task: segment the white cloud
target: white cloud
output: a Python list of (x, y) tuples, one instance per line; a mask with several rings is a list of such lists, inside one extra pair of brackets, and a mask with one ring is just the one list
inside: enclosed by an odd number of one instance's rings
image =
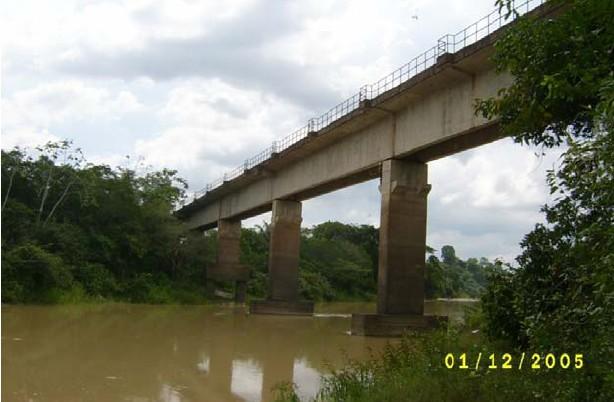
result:
[(157, 135), (147, 139), (137, 141), (135, 145), (135, 153), (144, 157), (147, 162), (155, 166), (172, 166), (193, 177), (198, 184), (191, 183), (195, 190), (242, 163), (247, 158), (269, 146), (274, 139), (287, 135), (295, 128), (302, 125), (300, 118), (306, 114), (303, 110), (280, 101), (274, 97), (252, 90), (246, 90), (235, 87), (216, 79), (212, 80), (193, 79), (185, 81), (170, 91), (167, 101), (160, 111), (160, 122), (167, 127)]
[(522, 146), (506, 139), (493, 146), (486, 146), (460, 156), (452, 156), (435, 161), (430, 164), (430, 176), (432, 181), (441, 182), (441, 186), (433, 188), (433, 195), (441, 198), (441, 202), (445, 205), (461, 200), (473, 207), (484, 208), (494, 207), (503, 208), (525, 206), (531, 206), (544, 201), (545, 187), (544, 175), (545, 169), (551, 168), (558, 157), (558, 153), (551, 153), (544, 157), (536, 157), (534, 149)]
[(50, 133), (51, 126), (69, 121), (74, 122), (98, 119), (116, 119), (123, 115), (140, 111), (144, 108), (135, 95), (127, 91), (112, 93), (106, 88), (95, 86), (90, 86), (80, 81), (71, 80), (43, 84), (27, 89), (16, 92), (2, 100), (2, 117), (3, 147), (11, 147), (17, 145), (32, 145), (55, 139), (60, 136)]
[(87, 85), (79, 81), (62, 81), (42, 85), (15, 93), (3, 102), (4, 113), (9, 125), (15, 124), (24, 121), (28, 121), (38, 125), (48, 125), (70, 119), (88, 119), (103, 116), (115, 117), (119, 114), (135, 112), (144, 107), (131, 92), (123, 91), (113, 94), (105, 88)]
[(3, 149), (10, 149), (17, 146), (31, 148), (52, 141), (58, 141), (60, 138), (53, 135), (46, 129), (37, 129), (30, 127), (20, 127), (18, 126), (11, 130), (9, 135), (7, 134), (3, 127), (2, 132), (2, 136), (1, 145)]
[[(428, 218), (427, 243), (439, 251), (443, 245), (454, 245), (458, 255), (464, 258), (477, 257), (502, 258), (509, 262), (513, 261), (520, 251), (519, 243), (537, 222), (542, 222), (544, 218), (539, 209), (549, 198), (544, 173), (558, 161), (559, 151), (551, 151), (544, 157), (536, 157), (534, 149), (518, 145), (507, 139), (429, 163), (429, 183), (433, 186), (428, 198)], [(309, 226), (331, 220), (338, 220), (345, 223), (379, 225), (380, 215), (380, 196), (377, 179), (357, 185), (306, 201), (303, 205), (303, 226)], [(260, 224), (264, 220), (271, 219), (266, 215), (246, 221), (246, 225)]]
[(447, 244), (455, 246), (458, 254), (464, 257), (501, 257), (511, 263), (520, 250), (519, 243), (525, 234), (531, 230), (535, 223), (544, 220), (539, 208), (550, 199), (545, 179), (546, 170), (552, 168), (558, 161), (560, 151), (554, 150), (538, 158), (534, 148), (519, 145), (508, 139), (500, 141), (429, 163), (429, 181), (433, 186), (429, 198), (429, 222), (428, 241), (431, 246), (438, 249)]
[[(493, 0), (476, 0), (469, 8), (466, 1), (405, 0), (388, 2), (325, 0), (293, 2), (238, 0), (234, 2), (174, 0), (137, 0), (44, 2), (25, 0), (3, 4), (3, 19), (0, 29), (3, 45), (2, 147), (37, 144), (68, 136), (85, 149), (90, 160), (115, 164), (133, 163), (140, 156), (155, 167), (176, 168), (196, 190), (305, 123), (313, 114), (325, 111), (338, 100), (357, 91), (362, 84), (375, 81), (435, 44), (440, 35), (460, 30), (493, 9)], [(437, 248), (452, 243), (460, 256), (513, 256), (518, 250), (517, 241), (540, 219), (539, 206), (548, 200), (543, 176), (556, 157), (534, 158), (532, 150), (504, 141), (430, 163), (429, 244)], [(304, 225), (330, 220), (352, 223), (379, 224), (379, 194), (376, 180), (304, 202)], [(262, 216), (244, 222), (260, 224)], [(123, 160), (126, 154), (134, 155), (130, 162)]]
[(235, 16), (253, 1), (249, 0), (236, 0), (232, 2), (171, 0), (156, 1), (152, 0), (92, 1), (67, 0), (44, 4), (35, 0), (25, 0), (3, 5), (3, 22), (0, 29), (4, 51), (10, 56), (26, 63), (8, 63), (3, 67), (8, 68), (15, 74), (19, 74), (21, 70), (33, 71), (44, 70), (57, 61), (64, 61), (77, 58), (85, 51), (98, 51), (104, 54), (120, 51), (137, 51), (151, 39), (191, 38), (214, 30), (217, 25)]

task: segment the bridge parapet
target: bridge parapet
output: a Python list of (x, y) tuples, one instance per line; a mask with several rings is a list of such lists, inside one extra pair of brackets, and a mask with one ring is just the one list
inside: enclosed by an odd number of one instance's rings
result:
[(359, 91), (318, 117), (309, 119), (306, 125), (300, 128), (289, 135), (273, 142), (271, 146), (252, 157), (245, 160), (243, 164), (210, 183), (204, 188), (195, 192), (192, 202), (205, 195), (209, 192), (245, 174), (251, 169), (269, 160), (289, 148), (299, 143), (304, 139), (320, 131), (341, 118), (351, 113), (386, 92), (398, 87), (420, 73), (435, 65), (449, 55), (476, 43), (522, 15), (526, 14), (544, 4), (545, 0), (525, 0), (513, 2), (513, 7), (506, 15), (502, 15), (499, 10), (495, 10), (463, 29), (453, 34), (446, 34), (439, 38), (436, 44), (391, 73), (379, 80), (361, 87)]

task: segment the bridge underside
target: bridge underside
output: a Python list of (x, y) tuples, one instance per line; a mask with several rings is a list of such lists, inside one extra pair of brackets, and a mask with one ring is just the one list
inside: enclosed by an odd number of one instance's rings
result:
[(512, 81), (509, 75), (496, 73), (489, 57), (493, 51), (493, 43), (500, 34), (499, 30), (453, 54), (445, 54), (438, 59), (436, 64), (394, 88), (370, 100), (361, 102), (359, 107), (316, 132), (310, 132), (306, 137), (237, 177), (208, 192), (178, 212), (190, 228), (202, 230), (218, 226), (220, 230), (220, 253), (226, 254), (210, 272), (210, 276), (237, 281), (238, 294), (243, 290), (247, 272), (239, 263), (239, 237), (225, 234), (229, 227), (239, 228), (241, 220), (272, 210), (269, 262), (269, 293), (267, 301), (252, 304), (252, 313), (310, 314), (314, 304), (298, 300), (298, 268), (300, 241), (301, 201), (377, 177), (381, 179), (381, 207), (377, 315), (355, 315), (352, 322), (352, 333), (371, 335), (396, 335), (408, 327), (431, 327), (442, 323), (438, 318), (424, 316), (424, 275), (426, 243), (427, 197), (430, 186), (427, 182), (427, 162), (497, 140), (500, 136), (497, 121), (489, 121), (474, 113), (475, 100), (494, 96)]
[(492, 51), (491, 36), (453, 55), (446, 55), (435, 65), (395, 88), (367, 102), (363, 102), (360, 107), (317, 132), (310, 133), (307, 137), (257, 166), (199, 198), (178, 212), (192, 229), (207, 229), (216, 227), (219, 219), (245, 219), (271, 210), (275, 199), (301, 201), (380, 176), (382, 161), (393, 159), (427, 162), (499, 139), (496, 121), (488, 121), (473, 112), (475, 99), (495, 96), (498, 90), (510, 82), (510, 76), (496, 74), (489, 58)]

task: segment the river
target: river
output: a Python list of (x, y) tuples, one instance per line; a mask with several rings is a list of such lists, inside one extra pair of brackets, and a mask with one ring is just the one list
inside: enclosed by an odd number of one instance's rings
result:
[[(116, 304), (52, 306), (2, 306), (2, 401), (61, 402), (84, 401), (178, 402), (193, 401), (271, 401), (271, 387), (281, 381), (292, 381), (297, 385), (301, 399), (307, 400), (318, 391), (321, 375), (327, 373), (330, 367), (341, 368), (347, 356), (357, 359), (365, 359), (381, 350), (390, 339), (349, 336), (350, 312), (374, 312), (374, 305), (363, 303), (332, 303), (317, 305), (315, 317), (290, 317), (247, 315), (244, 308), (227, 305), (187, 306), (163, 306)], [(465, 301), (427, 301), (425, 310), (430, 314), (446, 314), (455, 319), (461, 319)]]

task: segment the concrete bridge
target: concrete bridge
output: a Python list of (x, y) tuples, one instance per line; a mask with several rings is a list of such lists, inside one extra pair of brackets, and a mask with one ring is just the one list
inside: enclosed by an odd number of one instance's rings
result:
[[(373, 335), (394, 333), (408, 326), (424, 327), (437, 324), (436, 317), (424, 316), (424, 276), (426, 237), (428, 182), (428, 162), (499, 139), (498, 122), (487, 120), (474, 114), (474, 100), (493, 96), (512, 81), (509, 75), (496, 73), (489, 58), (493, 52), (493, 44), (506, 28), (504, 19), (496, 11), (454, 35), (445, 35), (430, 49), (390, 75), (373, 84), (362, 87), (360, 92), (269, 148), (197, 194), (194, 200), (177, 211), (191, 229), (204, 230), (217, 227), (219, 243), (217, 264), (208, 270), (209, 277), (237, 282), (236, 298), (243, 302), (248, 269), (239, 263), (239, 241), (241, 220), (272, 210), (269, 262), (269, 295), (266, 301), (251, 303), (251, 313), (308, 314), (313, 313), (313, 303), (298, 300), (298, 281), (301, 211), (301, 201), (373, 178), (380, 178), (381, 206), (377, 315), (354, 315), (352, 323), (352, 333)], [(535, 0), (530, 0), (518, 6), (518, 12), (543, 17), (556, 12), (556, 8)]]

